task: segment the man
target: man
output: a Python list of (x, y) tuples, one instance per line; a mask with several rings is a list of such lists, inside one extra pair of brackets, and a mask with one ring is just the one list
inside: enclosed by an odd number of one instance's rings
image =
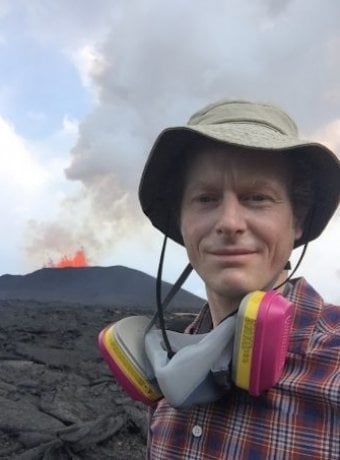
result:
[(340, 186), (340, 170), (338, 158), (323, 145), (299, 139), (294, 121), (278, 107), (244, 101), (221, 100), (204, 108), (192, 116), (187, 126), (166, 129), (157, 138), (145, 167), (140, 186), (140, 199), (142, 208), (153, 224), (167, 236), (185, 246), (191, 265), (205, 283), (208, 302), (188, 331), (194, 334), (213, 331), (236, 312), (244, 296), (254, 291), (278, 291), (293, 304), (293, 324), (290, 334), (287, 359), (278, 383), (257, 397), (234, 385), (217, 399), (183, 408), (174, 408), (163, 398), (150, 412), (148, 459), (306, 459), (340, 459), (340, 424), (339, 417), (340, 359), (339, 308), (325, 303), (313, 288), (303, 279), (288, 279), (287, 264), (293, 248), (303, 246), (320, 235), (338, 206)]

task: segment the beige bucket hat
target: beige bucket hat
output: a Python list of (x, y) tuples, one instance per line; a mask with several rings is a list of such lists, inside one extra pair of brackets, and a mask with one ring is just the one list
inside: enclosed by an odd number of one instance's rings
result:
[(296, 157), (303, 155), (304, 161), (311, 161), (317, 193), (313, 209), (313, 218), (309, 226), (305, 229), (301, 238), (296, 242), (295, 247), (299, 246), (318, 237), (326, 226), (339, 204), (340, 184), (340, 161), (333, 152), (323, 145), (318, 143), (299, 139), (297, 128), (293, 120), (279, 107), (272, 105), (239, 100), (228, 100), (224, 99), (205, 107), (194, 114), (189, 120), (187, 125), (168, 128), (162, 131), (157, 138), (152, 148), (144, 168), (140, 182), (139, 193), (140, 202), (143, 210), (154, 226), (176, 242), (184, 244), (175, 217), (170, 218), (171, 198), (166, 191), (165, 183), (176, 183), (176, 164), (180, 165), (183, 152), (193, 143), (205, 138), (222, 142), (228, 145), (241, 147), (251, 150), (267, 150), (273, 152), (293, 152)]

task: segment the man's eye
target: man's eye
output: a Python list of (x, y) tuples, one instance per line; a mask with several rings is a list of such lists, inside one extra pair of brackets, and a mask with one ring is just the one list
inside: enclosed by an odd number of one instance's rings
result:
[(242, 201), (249, 202), (260, 203), (270, 201), (270, 196), (263, 194), (250, 194), (252, 195), (247, 195), (242, 198)]
[(214, 202), (218, 199), (212, 195), (203, 194), (205, 195), (200, 195), (196, 197), (196, 200), (197, 202), (205, 204), (206, 203)]

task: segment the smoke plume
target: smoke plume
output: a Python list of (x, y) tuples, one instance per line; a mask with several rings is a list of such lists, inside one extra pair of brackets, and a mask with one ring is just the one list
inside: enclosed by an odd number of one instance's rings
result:
[[(154, 0), (105, 2), (112, 25), (105, 22), (107, 30), (105, 38), (92, 44), (97, 56), (87, 70), (87, 79), (95, 95), (95, 103), (92, 112), (80, 123), (78, 140), (70, 153), (70, 163), (65, 171), (66, 179), (79, 182), (79, 192), (63, 201), (54, 222), (36, 221), (29, 223), (27, 251), (30, 257), (36, 259), (85, 248), (90, 261), (99, 264), (103, 256), (123, 241), (148, 231), (148, 226), (139, 209), (137, 197), (138, 182), (147, 153), (157, 133), (164, 127), (184, 123), (192, 112), (219, 97), (237, 97), (276, 102), (285, 108), (296, 120), (303, 134), (312, 136), (322, 128), (327, 138), (327, 127), (339, 122), (340, 95), (338, 77), (340, 70), (339, 43), (340, 8), (336, 2), (328, 2), (324, 8), (315, 0), (306, 3), (297, 1), (268, 1), (176, 0), (168, 3)], [(339, 134), (332, 130), (331, 135), (337, 137), (335, 149), (339, 150)]]

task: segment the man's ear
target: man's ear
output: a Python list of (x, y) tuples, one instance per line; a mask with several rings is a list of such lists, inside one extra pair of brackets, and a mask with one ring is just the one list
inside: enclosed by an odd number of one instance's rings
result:
[(295, 225), (295, 241), (301, 238), (303, 234), (303, 226), (301, 222), (296, 222)]

